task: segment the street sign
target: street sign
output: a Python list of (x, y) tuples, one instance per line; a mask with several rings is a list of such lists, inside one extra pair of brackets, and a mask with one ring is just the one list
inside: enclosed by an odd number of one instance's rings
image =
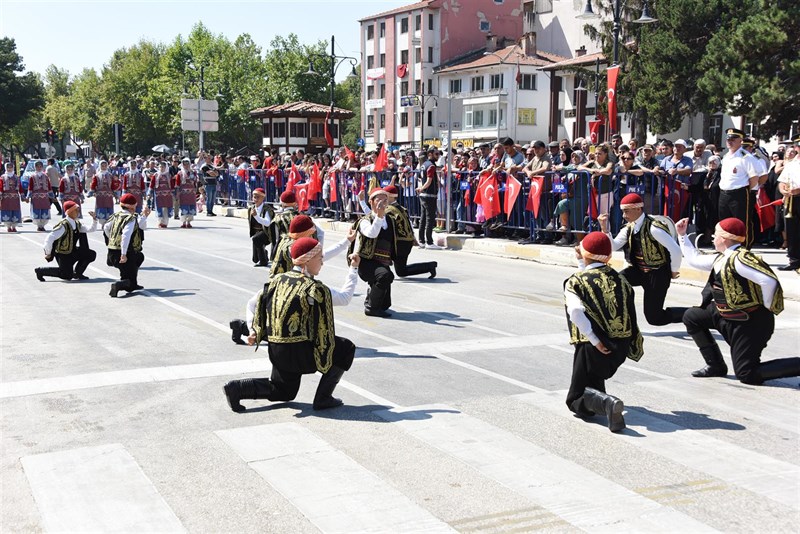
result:
[[(182, 130), (187, 131), (199, 131), (198, 120), (182, 120), (181, 122)], [(203, 120), (203, 132), (215, 132), (219, 131), (219, 123), (215, 121), (207, 121)]]
[(187, 110), (194, 110), (195, 112), (198, 110), (198, 106), (202, 104), (202, 108), (203, 112), (210, 111), (218, 111), (218, 100), (211, 100), (185, 99), (181, 99), (181, 108)]
[(44, 147), (44, 151), (47, 157), (54, 157), (56, 153), (56, 150), (54, 146), (49, 144), (45, 145), (43, 143)]
[[(193, 110), (181, 109), (181, 120), (197, 120), (198, 118), (199, 111), (196, 109)], [(217, 111), (210, 111), (202, 110), (202, 116), (203, 122), (215, 122), (219, 120), (219, 115)]]
[(357, 146), (362, 147), (366, 146), (365, 145), (365, 139), (363, 138), (358, 138), (357, 141)]

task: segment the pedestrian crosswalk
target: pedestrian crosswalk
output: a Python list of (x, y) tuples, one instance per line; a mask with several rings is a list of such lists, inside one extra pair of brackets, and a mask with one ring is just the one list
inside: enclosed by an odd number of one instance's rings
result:
[[(506, 404), (490, 418), (482, 409), (441, 404), (375, 409), (364, 415), (363, 436), (352, 436), (366, 448), (382, 448), (398, 442), (413, 450), (421, 465), (440, 465), (443, 472), (421, 473), (410, 464), (407, 471), (383, 468), (343, 445), (334, 421), (318, 418), (221, 428), (212, 432), (222, 442), (221, 453), (238, 458), (242, 469), (256, 472), (269, 492), (274, 491), (320, 532), (481, 532), (584, 531), (703, 532), (729, 529), (732, 521), (697, 507), (703, 500), (743, 499), (732, 505), (744, 508), (758, 501), (775, 516), (772, 527), (796, 525), (800, 515), (800, 468), (797, 458), (777, 458), (699, 430), (686, 428), (633, 406), (625, 412), (628, 430), (618, 435), (610, 434), (605, 426), (577, 420), (563, 405), (564, 392), (533, 391), (491, 400)], [(183, 531), (182, 512), (163, 497), (151, 482), (159, 473), (145, 473), (123, 443), (112, 443), (21, 457), (21, 464), (42, 518), (44, 531)], [(457, 513), (449, 513), (402, 477), (418, 477), (417, 485), (445, 476), (448, 462), (460, 464), (476, 487), (501, 487), (517, 496), (519, 501), (489, 509), (468, 503)], [(654, 470), (684, 468), (687, 476), (661, 484), (635, 483), (611, 469), (596, 469), (599, 456), (613, 464), (615, 456), (645, 454)], [(712, 407), (739, 397), (737, 385), (721, 380), (704, 381), (706, 396), (695, 399)], [(516, 432), (513, 419), (521, 413), (537, 420), (543, 429), (558, 428), (564, 431), (546, 441), (532, 440), (526, 432)], [(667, 384), (673, 393), (693, 395), (696, 381), (673, 380), (641, 383), (656, 392)], [(781, 405), (761, 397), (764, 412), (751, 414), (759, 424), (781, 427), (781, 422), (770, 413)], [(566, 440), (578, 440), (586, 455), (567, 454)], [(790, 422), (797, 423), (799, 414), (786, 412)]]

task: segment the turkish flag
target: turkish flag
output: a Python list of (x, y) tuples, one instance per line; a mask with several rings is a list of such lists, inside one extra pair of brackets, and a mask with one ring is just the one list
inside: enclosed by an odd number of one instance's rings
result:
[(590, 121), (589, 123), (590, 139), (590, 143), (594, 145), (598, 144), (599, 138), (600, 127), (602, 126), (603, 122), (602, 120), (598, 120), (594, 121)]
[(326, 114), (324, 126), (324, 136), (329, 147), (333, 150), (334, 146), (334, 142), (333, 137), (329, 128), (329, 124), (331, 113), (329, 110)]
[(617, 132), (617, 93), (616, 95), (617, 80), (619, 72), (619, 66), (615, 65), (607, 69), (608, 84), (607, 94), (608, 104), (607, 104), (609, 119), (609, 128), (611, 132)]
[(501, 213), (497, 179), (492, 174), (486, 179), (485, 179), (479, 189), (481, 200), (480, 200), (486, 219), (492, 219)]
[(294, 189), (298, 203), (298, 207), (299, 211), (306, 211), (309, 207), (309, 195), (308, 191), (309, 183), (303, 183), (294, 185)]
[(296, 183), (300, 180), (299, 172), (293, 160), (292, 162), (291, 169), (289, 173), (289, 178), (286, 185), (285, 191), (291, 191), (294, 187)]
[(521, 190), (521, 184), (515, 177), (508, 173), (506, 181), (505, 208), (505, 213), (509, 216), (515, 205), (516, 200)]
[(464, 192), (464, 205), (466, 206), (471, 206), (470, 190), (468, 187)]
[(486, 181), (493, 176), (490, 170), (484, 170), (479, 174), (479, 178), (478, 185), (476, 189), (474, 200), (475, 204), (481, 204), (482, 200), (481, 191), (485, 181)]
[(374, 171), (379, 172), (383, 171), (388, 165), (388, 154), (386, 149), (386, 145), (387, 144), (383, 143), (374, 164)]
[(775, 209), (771, 204), (769, 197), (764, 188), (760, 188), (757, 197), (757, 204), (761, 230), (763, 232), (767, 231), (775, 226), (776, 216)]
[(309, 197), (314, 198), (322, 191), (321, 183), (320, 170), (318, 164), (314, 162), (311, 172), (309, 191)]
[(329, 175), (330, 177), (330, 202), (336, 202), (338, 198), (338, 195), (336, 179), (336, 171), (331, 171)]
[(535, 218), (538, 216), (542, 191), (544, 187), (544, 176), (535, 176), (531, 178), (531, 186), (529, 192), (525, 210), (532, 212)]

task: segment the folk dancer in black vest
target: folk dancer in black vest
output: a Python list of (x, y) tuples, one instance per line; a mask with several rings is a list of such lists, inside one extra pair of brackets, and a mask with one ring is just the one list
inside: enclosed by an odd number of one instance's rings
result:
[[(289, 233), (283, 237), (278, 247), (270, 272), (270, 277), (292, 270), (294, 266), (291, 256), (291, 248), (296, 241), (304, 237), (314, 237), (318, 235), (324, 237), (322, 230), (316, 226), (313, 220), (306, 215), (301, 214), (293, 218), (290, 224)], [(253, 330), (252, 322), (254, 310), (263, 290), (261, 290), (248, 301), (246, 314), (247, 320), (235, 319), (230, 322), (233, 343), (244, 344), (242, 337), (248, 337)], [(344, 251), (355, 238), (356, 232), (351, 229), (347, 237), (343, 239), (338, 243), (324, 250), (323, 257), (328, 260)], [(320, 243), (324, 245), (322, 239), (317, 239)]]
[[(78, 218), (82, 217), (81, 205), (84, 200), (84, 189), (79, 177), (75, 172), (75, 168), (74, 164), (68, 163), (65, 168), (65, 174), (61, 177), (59, 187), (59, 199), (62, 204), (68, 201), (71, 201), (78, 205)], [(65, 217), (66, 215), (66, 210), (63, 210)]]
[(622, 198), (620, 205), (623, 217), (627, 224), (614, 238), (608, 231), (608, 216), (602, 213), (598, 218), (602, 230), (612, 241), (612, 250), (623, 249), (628, 266), (619, 273), (633, 286), (642, 286), (644, 293), (644, 316), (650, 325), (663, 325), (682, 322), (683, 313), (688, 309), (673, 307), (664, 309), (665, 298), (672, 279), (678, 278), (682, 257), (680, 247), (673, 237), (667, 224), (644, 213), (644, 201), (638, 194), (631, 193)]
[(109, 221), (103, 227), (104, 232), (108, 239), (108, 247), (107, 264), (120, 270), (120, 280), (111, 284), (110, 297), (117, 297), (119, 291), (123, 290), (129, 293), (143, 288), (138, 282), (138, 270), (144, 260), (144, 255), (142, 251), (142, 244), (148, 216), (150, 212), (150, 208), (145, 208), (142, 213), (142, 217), (135, 213), (136, 203), (135, 197), (130, 194), (123, 194), (120, 203), (122, 211), (115, 213)]
[(626, 428), (623, 415), (624, 404), (622, 400), (605, 392), (605, 380), (611, 378), (627, 357), (637, 362), (643, 354), (643, 338), (638, 328), (634, 303), (634, 292), (628, 281), (608, 265), (612, 252), (611, 241), (605, 233), (593, 232), (585, 237), (576, 249), (582, 268), (565, 281), (564, 287), (567, 321), (570, 333), (570, 343), (575, 347), (572, 378), (566, 401), (567, 407), (582, 419), (598, 414), (607, 416), (609, 429), (613, 432), (618, 432)]
[(755, 222), (752, 216), (754, 210), (751, 190), (758, 185), (759, 174), (755, 157), (743, 148), (744, 134), (741, 130), (729, 127), (726, 131), (726, 143), (728, 151), (723, 155), (720, 176), (720, 194), (718, 208), (718, 220), (729, 218), (735, 218), (744, 222), (747, 232), (745, 247), (750, 247), (753, 243), (755, 232)]
[(84, 273), (89, 264), (96, 259), (96, 252), (89, 247), (87, 232), (94, 232), (97, 227), (97, 220), (94, 216), (94, 212), (88, 212), (93, 219), (93, 225), (87, 229), (81, 222), (79, 214), (79, 205), (69, 199), (62, 205), (66, 217), (57, 223), (47, 238), (44, 245), (45, 259), (49, 262), (55, 259), (59, 267), (41, 267), (35, 269), (36, 278), (43, 283), (45, 276), (56, 277), (66, 280), (85, 280), (89, 278)]
[(270, 227), (272, 221), (275, 214), (271, 205), (265, 202), (266, 195), (263, 188), (255, 188), (252, 193), (252, 198), (253, 204), (248, 213), (249, 233), (252, 245), (252, 260), (255, 267), (265, 267), (269, 264), (266, 246), (270, 243), (272, 235)]
[(393, 236), (394, 232), (391, 221), (385, 216), (389, 198), (386, 192), (380, 188), (375, 188), (370, 194), (371, 212), (360, 219), (356, 224), (358, 235), (353, 247), (353, 253), (361, 257), (359, 272), (359, 277), (370, 285), (365, 302), (365, 315), (384, 318), (392, 316), (387, 310), (391, 307), (391, 286), (394, 276), (390, 268)]
[[(415, 275), (429, 273), (429, 279), (435, 278), (438, 262), (425, 262), (408, 265), (408, 258), (413, 248), (418, 245), (409, 216), (405, 208), (397, 201), (398, 195), (397, 186), (389, 185), (382, 189), (388, 194), (390, 203), (386, 210), (386, 217), (392, 222), (393, 235), (391, 255), (395, 272), (397, 276), (402, 278)], [(369, 214), (372, 209), (361, 199), (361, 207), (365, 214)]]
[(274, 217), (270, 226), (271, 230), (271, 246), (270, 259), (274, 260), (278, 244), (283, 236), (288, 230), (291, 219), (299, 213), (297, 200), (294, 191), (285, 191), (280, 195), (281, 209)]
[(267, 337), (269, 357), (273, 367), (270, 378), (243, 379), (228, 382), (223, 388), (229, 407), (239, 413), (246, 409), (239, 403), (243, 399), (265, 399), (275, 402), (291, 401), (296, 397), (303, 374), (323, 373), (313, 401), (313, 409), (318, 410), (340, 406), (343, 402), (331, 395), (345, 371), (349, 370), (355, 356), (355, 345), (349, 340), (335, 335), (333, 305), (347, 305), (351, 300), (357, 280), (358, 257), (352, 258), (346, 281), (340, 292), (332, 289), (315, 279), (323, 265), (322, 245), (311, 237), (297, 239), (290, 250), (295, 269), (271, 278), (265, 293), (254, 310), (253, 331), (248, 338), (248, 343), (257, 347), (263, 337)]
[(735, 377), (745, 384), (761, 384), (766, 380), (800, 375), (800, 358), (796, 357), (761, 362), (761, 355), (774, 331), (774, 317), (784, 309), (783, 293), (780, 283), (772, 270), (761, 258), (745, 248), (747, 230), (743, 221), (728, 217), (717, 224), (714, 235), (715, 254), (702, 254), (695, 249), (690, 239), (685, 237), (688, 219), (683, 219), (675, 225), (680, 236), (681, 247), (688, 263), (695, 268), (710, 271), (708, 282), (702, 293), (703, 299), (700, 307), (690, 308), (684, 315), (683, 321), (689, 334), (697, 345), (707, 365), (691, 374), (696, 377), (725, 377), (728, 370), (716, 341), (710, 333), (711, 328), (716, 329), (730, 346)]

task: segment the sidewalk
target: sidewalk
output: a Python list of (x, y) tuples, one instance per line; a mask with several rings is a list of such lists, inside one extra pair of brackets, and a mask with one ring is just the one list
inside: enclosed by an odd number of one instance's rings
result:
[[(512, 240), (503, 238), (476, 238), (468, 236), (440, 233), (433, 233), (436, 243), (449, 249), (533, 261), (545, 264), (578, 267), (573, 247), (559, 247), (552, 245), (518, 245), (516, 239)], [(777, 267), (787, 264), (786, 251), (772, 248), (757, 248), (753, 251), (760, 255), (771, 266), (781, 282), (786, 299), (800, 301), (800, 274), (794, 271), (778, 271)], [(708, 273), (693, 268), (685, 264), (681, 268), (681, 277), (672, 282), (703, 286), (708, 278)], [(325, 230), (346, 233), (352, 223), (346, 222), (339, 222), (323, 218), (315, 218), (315, 222)], [(219, 215), (247, 218), (247, 209), (217, 206), (214, 211)], [(622, 269), (625, 265), (624, 254), (620, 251), (613, 253), (611, 265), (617, 269)], [(702, 249), (708, 252), (712, 249)]]

